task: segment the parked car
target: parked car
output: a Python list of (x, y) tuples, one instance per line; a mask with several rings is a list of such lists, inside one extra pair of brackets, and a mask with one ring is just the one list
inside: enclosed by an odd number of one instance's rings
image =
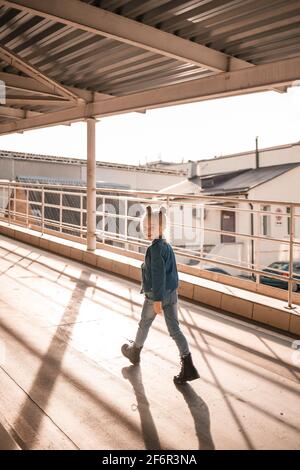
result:
[[(289, 275), (289, 262), (280, 261), (276, 261), (269, 265), (267, 268), (263, 269), (264, 272), (269, 273), (280, 275), (288, 277)], [(285, 280), (272, 278), (265, 276), (260, 276), (260, 283), (283, 289), (288, 289), (288, 282), (284, 281)], [(299, 280), (299, 284), (293, 284), (293, 292), (300, 290), (300, 261), (293, 262), (293, 275), (295, 279)]]
[[(201, 267), (203, 268), (201, 269), (207, 270), (213, 272), (224, 274), (230, 276), (231, 274), (226, 271), (218, 266), (205, 265)], [(200, 266), (201, 263), (197, 260), (193, 259), (191, 259), (188, 264), (190, 266)]]
[(203, 267), (203, 269), (213, 272), (224, 274), (230, 276), (230, 274), (223, 269), (219, 267), (215, 266), (211, 266), (213, 267)]

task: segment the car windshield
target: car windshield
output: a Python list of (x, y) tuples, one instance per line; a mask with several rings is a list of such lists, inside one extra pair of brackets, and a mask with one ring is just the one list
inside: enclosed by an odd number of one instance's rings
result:
[[(289, 263), (287, 262), (274, 262), (267, 267), (269, 268), (282, 271), (288, 271), (289, 269)], [(295, 273), (300, 274), (300, 264), (298, 261), (293, 263), (293, 272)]]
[(287, 271), (289, 268), (289, 263), (285, 262), (274, 262), (268, 267), (270, 268), (282, 271)]

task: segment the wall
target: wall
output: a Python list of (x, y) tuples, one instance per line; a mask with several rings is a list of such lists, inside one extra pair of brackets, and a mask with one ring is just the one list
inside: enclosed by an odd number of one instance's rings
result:
[[(244, 266), (248, 267), (251, 262), (251, 242), (249, 239), (242, 237), (236, 237), (235, 243), (221, 243), (221, 234), (207, 231), (205, 231), (205, 239), (204, 243), (208, 245), (216, 245), (209, 253), (219, 261), (238, 263)], [(248, 202), (242, 202), (234, 207), (238, 208), (243, 210), (235, 212), (236, 222), (236, 232), (248, 235), (251, 235), (251, 219), (250, 214), (248, 211), (250, 208)], [(218, 209), (206, 209), (206, 217), (204, 221), (204, 227), (220, 230), (221, 228), (221, 213), (223, 208), (224, 210), (235, 206), (227, 204)], [(240, 274), (236, 270), (225, 267), (223, 269), (232, 274)]]
[[(14, 179), (16, 175), (31, 176), (40, 176), (57, 177), (80, 180), (81, 179), (86, 180), (86, 165), (52, 163), (46, 162), (17, 160), (17, 159), (0, 159), (0, 179)], [(154, 173), (108, 168), (103, 167), (98, 167), (96, 171), (96, 176), (98, 181), (102, 181), (129, 185), (130, 189), (147, 190), (158, 190), (184, 180), (185, 176)]]
[[(198, 161), (197, 175), (207, 175), (216, 173), (220, 173), (228, 171), (233, 171), (250, 168), (255, 168), (255, 151), (235, 155), (216, 158), (209, 160)], [(300, 143), (285, 146), (269, 149), (271, 150), (259, 150), (259, 156), (260, 166), (262, 167), (295, 162), (300, 162)]]
[[(285, 261), (289, 259), (289, 239), (286, 207), (270, 203), (270, 212), (277, 213), (268, 216), (269, 228), (269, 237), (282, 239), (287, 241), (287, 243), (267, 240), (255, 240), (252, 247), (251, 240), (243, 237), (236, 237), (236, 243), (244, 248), (236, 251), (236, 261), (243, 261), (246, 267), (250, 265), (252, 257), (252, 250), (255, 262), (263, 268), (275, 261), (280, 260)], [(254, 188), (248, 194), (249, 199), (270, 200), (288, 202), (300, 202), (300, 168), (295, 168), (276, 178)], [(251, 214), (246, 210), (250, 209), (249, 202), (241, 202), (238, 207), (242, 210), (236, 213), (236, 231), (243, 234), (251, 235)], [(203, 243), (216, 245), (214, 252), (216, 255), (225, 257), (228, 250), (220, 242), (220, 235), (216, 233), (205, 232), (205, 242)], [(207, 215), (204, 222), (206, 228), (220, 229), (220, 211), (211, 209), (206, 211)], [(263, 236), (262, 225), (262, 217), (255, 214), (253, 216), (253, 229), (255, 235)], [(295, 225), (295, 239), (300, 242), (300, 208), (296, 208), (297, 215)], [(300, 245), (294, 247), (294, 258), (300, 261)], [(254, 210), (261, 210), (263, 204), (258, 203), (253, 205)], [(233, 251), (230, 257), (234, 259)], [(245, 212), (241, 211), (246, 208)]]
[(41, 162), (35, 161), (30, 161), (7, 159), (8, 158), (2, 159), (0, 157), (0, 179), (14, 179), (17, 175), (28, 176), (37, 176), (60, 177), (64, 177), (72, 179), (81, 179), (81, 169), (80, 165), (68, 165), (56, 163)]
[(159, 190), (184, 180), (186, 178), (183, 176), (154, 173), (145, 172), (137, 171), (131, 171), (118, 169), (106, 168), (101, 168), (97, 167), (97, 180), (125, 184), (129, 185), (131, 189), (144, 190), (148, 190), (152, 191), (155, 190)]
[[(256, 199), (264, 199), (281, 201), (286, 202), (296, 202), (300, 203), (300, 168), (296, 168), (262, 185), (252, 189), (249, 193), (249, 198)], [(274, 204), (270, 204), (271, 212), (276, 212), (280, 209), (283, 211), (278, 213), (279, 217), (275, 215), (270, 215), (270, 236), (283, 239), (289, 241), (287, 217), (286, 215), (286, 207)], [(277, 243), (264, 241), (260, 243), (263, 260), (268, 264), (277, 260), (289, 260), (289, 246), (284, 243)], [(295, 239), (300, 242), (300, 208), (296, 208), (295, 229)], [(300, 246), (294, 248), (295, 259), (300, 260)], [(261, 206), (258, 203), (257, 207)]]

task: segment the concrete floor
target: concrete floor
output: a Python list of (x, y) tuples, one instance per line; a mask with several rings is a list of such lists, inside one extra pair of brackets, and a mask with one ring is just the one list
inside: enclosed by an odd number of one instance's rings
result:
[(293, 362), (292, 339), (190, 303), (180, 300), (180, 316), (182, 327), (188, 338), (201, 379), (179, 388), (174, 387), (172, 376), (178, 372), (178, 353), (167, 333), (163, 317), (156, 318), (144, 349), (141, 367), (130, 366), (120, 352), (120, 346), (126, 339), (134, 336), (143, 300), (137, 284), (26, 245), (20, 242), (0, 236), (0, 414), (10, 426), (11, 432), (20, 446), (27, 449), (294, 449), (300, 449), (300, 370)]

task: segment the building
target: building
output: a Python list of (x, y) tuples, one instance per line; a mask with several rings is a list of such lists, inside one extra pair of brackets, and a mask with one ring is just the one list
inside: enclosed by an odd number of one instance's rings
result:
[[(262, 268), (277, 260), (285, 260), (289, 258), (288, 246), (284, 241), (289, 241), (291, 229), (290, 218), (291, 208), (289, 204), (278, 204), (278, 202), (300, 202), (300, 143), (293, 144), (263, 149), (258, 152), (245, 152), (212, 159), (198, 160), (196, 170), (196, 174), (192, 172), (190, 178), (164, 189), (160, 192), (175, 192), (179, 194), (198, 195), (206, 196), (206, 201), (202, 207), (203, 213), (194, 211), (193, 219), (186, 211), (191, 211), (187, 206), (192, 206), (192, 201), (188, 204), (182, 204), (182, 214), (177, 214), (175, 218), (183, 224), (188, 220), (193, 232), (195, 226), (199, 227), (199, 219), (202, 230), (202, 237), (195, 238), (191, 241), (190, 230), (180, 231), (187, 237), (181, 237), (181, 246), (193, 249), (203, 250), (208, 256), (225, 262), (232, 260), (247, 267), (258, 263)], [(300, 239), (300, 215), (296, 210), (295, 230), (295, 240)], [(215, 196), (229, 198), (223, 203), (222, 210), (214, 208), (214, 200)], [(235, 236), (235, 232), (239, 234), (260, 236), (264, 239), (254, 242), (248, 238)], [(230, 197), (237, 197), (242, 200), (239, 205), (230, 203)], [(294, 255), (300, 260), (300, 250), (296, 249)], [(282, 243), (276, 243), (272, 238), (282, 239)], [(228, 268), (228, 272), (235, 274), (236, 270)], [(271, 203), (277, 201), (276, 205)], [(252, 203), (248, 201), (258, 201)], [(253, 212), (249, 212), (249, 207)]]
[[(21, 152), (17, 152), (0, 150), (0, 179), (6, 179), (13, 180), (19, 175), (31, 177), (47, 177), (57, 178), (58, 175), (68, 180), (79, 180), (86, 181), (87, 176), (86, 171), (86, 160), (82, 159), (43, 155), (32, 154)], [(130, 189), (137, 190), (157, 190), (184, 180), (187, 174), (186, 169), (180, 165), (173, 167), (174, 166), (163, 165), (159, 167), (148, 165), (143, 165), (139, 166), (120, 163), (115, 163), (96, 161), (96, 180), (116, 184), (126, 184)]]

